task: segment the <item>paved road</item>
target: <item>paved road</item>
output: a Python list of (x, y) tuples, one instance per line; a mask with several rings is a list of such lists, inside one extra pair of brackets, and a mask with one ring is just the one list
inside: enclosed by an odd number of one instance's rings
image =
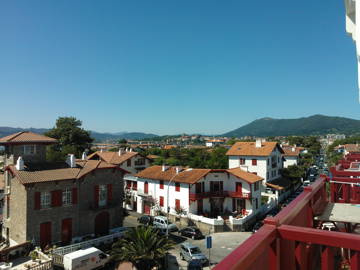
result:
[[(211, 262), (211, 265), (214, 265), (221, 261), (224, 258), (243, 242), (253, 234), (249, 232), (224, 232), (222, 233), (217, 233), (211, 234), (212, 238), (212, 246), (210, 258)], [(198, 246), (207, 257), (209, 257), (209, 253), (206, 248), (205, 239), (198, 240), (194, 240), (187, 238), (179, 236), (173, 234), (171, 239), (177, 239), (175, 249), (170, 252), (173, 257), (171, 260), (173, 264), (168, 268), (172, 270), (181, 269), (186, 269), (187, 265), (186, 261), (181, 260), (180, 255), (180, 243), (185, 242), (189, 242), (196, 246)], [(208, 266), (203, 269), (210, 269)]]
[[(211, 234), (212, 238), (211, 260), (212, 265), (216, 264), (229, 254), (244, 241), (253, 234), (249, 232), (224, 232), (222, 233), (217, 233)], [(180, 244), (184, 242), (189, 242), (196, 246), (198, 246), (207, 257), (209, 256), (209, 252), (206, 248), (205, 239), (198, 240), (194, 240), (181, 236), (176, 233), (170, 235), (170, 239), (176, 243), (175, 248), (170, 252), (169, 261), (169, 270), (183, 270), (187, 269), (187, 262), (181, 260), (180, 255)], [(137, 218), (139, 215), (136, 213), (130, 212), (130, 215), (124, 219), (124, 226), (129, 227), (135, 227), (138, 225)], [(204, 270), (209, 269), (209, 267), (205, 267)]]

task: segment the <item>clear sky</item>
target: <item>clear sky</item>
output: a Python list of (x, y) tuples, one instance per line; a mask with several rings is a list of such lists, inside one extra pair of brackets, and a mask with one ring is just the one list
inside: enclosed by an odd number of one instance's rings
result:
[(345, 34), (344, 4), (342, 0), (260, 1), (162, 0), (50, 1), (9, 1), (0, 1), (0, 60), (1, 126), (24, 127), (53, 127), (57, 116), (74, 116), (82, 120), (85, 128), (102, 132), (139, 131), (160, 134), (193, 133), (217, 134), (230, 131), (260, 117), (294, 118), (316, 114), (343, 116), (360, 119), (357, 86), (357, 75), (355, 49), (351, 38)]

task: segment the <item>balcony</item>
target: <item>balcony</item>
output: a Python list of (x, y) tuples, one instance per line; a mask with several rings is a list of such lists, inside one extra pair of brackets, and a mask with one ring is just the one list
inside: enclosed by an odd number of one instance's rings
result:
[(238, 192), (232, 191), (209, 191), (211, 192), (194, 193), (190, 193), (189, 195), (189, 199), (193, 201), (206, 198), (217, 198), (217, 197), (221, 198), (228, 197), (235, 198), (239, 198), (250, 199), (251, 197), (251, 193)]

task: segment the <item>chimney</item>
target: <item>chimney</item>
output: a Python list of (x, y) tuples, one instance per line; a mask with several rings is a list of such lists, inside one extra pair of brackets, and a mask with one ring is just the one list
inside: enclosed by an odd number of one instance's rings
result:
[(24, 170), (24, 162), (21, 156), (19, 156), (17, 160), (16, 166), (15, 166), (17, 170)]
[(179, 167), (176, 167), (176, 174), (178, 174), (180, 170)]
[(119, 149), (118, 154), (120, 157), (123, 153), (122, 149), (120, 147)]
[(103, 152), (103, 148), (101, 148), (100, 152), (102, 153)]
[(262, 139), (261, 138), (257, 138), (256, 140), (255, 147), (257, 148), (261, 148)]
[(86, 160), (87, 158), (86, 152), (83, 152), (82, 155), (82, 160)]
[(162, 166), (162, 171), (164, 172), (166, 169), (166, 167), (164, 163)]
[(295, 152), (295, 149), (297, 148), (293, 147), (292, 148), (292, 152)]
[(67, 158), (66, 163), (70, 166), (68, 167), (74, 168), (76, 167), (75, 156), (74, 154), (69, 154)]
[(132, 152), (132, 148), (130, 148), (129, 152)]

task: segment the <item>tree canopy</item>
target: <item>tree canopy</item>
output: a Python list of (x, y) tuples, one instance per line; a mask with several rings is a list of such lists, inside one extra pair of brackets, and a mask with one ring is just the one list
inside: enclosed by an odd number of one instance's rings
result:
[(45, 133), (45, 135), (54, 138), (58, 140), (58, 144), (49, 147), (48, 154), (48, 158), (51, 160), (57, 160), (62, 159), (65, 155), (70, 153), (74, 154), (79, 157), (80, 157), (83, 151), (90, 148), (90, 144), (93, 142), (93, 138), (91, 138), (90, 133), (82, 128), (82, 122), (74, 117), (59, 117), (56, 121), (55, 127)]

